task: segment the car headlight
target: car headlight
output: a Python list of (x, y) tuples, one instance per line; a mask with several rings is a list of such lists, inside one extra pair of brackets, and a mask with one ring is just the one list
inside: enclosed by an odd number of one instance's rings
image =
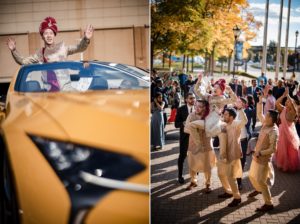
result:
[(76, 214), (92, 206), (102, 197), (113, 189), (135, 189), (133, 184), (123, 181), (145, 169), (145, 165), (142, 164), (129, 155), (122, 154), (72, 143), (54, 140), (32, 135), (29, 136), (47, 160), (54, 170), (66, 188), (70, 196), (72, 204), (71, 218), (70, 223), (74, 221)]

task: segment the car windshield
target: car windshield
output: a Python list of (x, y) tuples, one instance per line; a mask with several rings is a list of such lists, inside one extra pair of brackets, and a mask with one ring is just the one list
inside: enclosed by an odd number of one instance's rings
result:
[(95, 62), (55, 62), (57, 63), (38, 64), (25, 66), (20, 69), (15, 86), (15, 91), (24, 92), (80, 92), (100, 90), (119, 89), (140, 89), (149, 88), (149, 83), (146, 72), (138, 69), (133, 72), (129, 69), (121, 69), (115, 66), (112, 63), (102, 64)]
[(137, 67), (129, 65), (121, 64), (112, 63), (102, 62), (102, 64), (108, 65), (114, 67), (115, 67), (122, 70), (130, 73), (142, 78), (146, 80), (150, 80), (150, 75), (147, 71)]

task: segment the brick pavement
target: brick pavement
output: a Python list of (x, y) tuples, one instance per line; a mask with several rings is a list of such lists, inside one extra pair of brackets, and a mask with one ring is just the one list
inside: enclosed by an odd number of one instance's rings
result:
[(173, 124), (166, 125), (166, 145), (162, 151), (151, 151), (151, 223), (155, 224), (160, 223), (166, 223), (170, 224), (177, 223), (296, 223), (300, 224), (300, 172), (291, 174), (282, 172), (275, 168), (275, 183), (271, 190), (275, 207), (274, 210), (268, 213), (256, 213), (255, 209), (263, 204), (263, 200), (261, 195), (256, 196), (257, 199), (248, 199), (247, 196), (253, 189), (248, 177), (248, 173), (251, 161), (251, 157), (247, 156), (247, 162), (243, 176), (243, 189), (241, 192), (242, 202), (237, 208), (228, 208), (227, 205), (232, 199), (219, 199), (216, 195), (224, 193), (216, 172), (216, 167), (212, 172), (212, 192), (208, 194), (203, 193), (204, 184), (203, 173), (199, 174), (197, 187), (190, 191), (184, 191), (189, 182), (187, 159), (184, 168), (184, 177), (186, 181), (184, 185), (180, 185), (177, 181), (177, 162), (179, 147), (178, 138), (179, 140), (179, 130), (174, 128)]

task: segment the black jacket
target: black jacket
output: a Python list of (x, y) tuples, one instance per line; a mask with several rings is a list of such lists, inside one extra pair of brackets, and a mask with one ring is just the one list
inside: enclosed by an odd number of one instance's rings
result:
[[(243, 96), (242, 95), (242, 85), (238, 84), (237, 85), (237, 90), (236, 95), (239, 97)], [(234, 93), (235, 91), (235, 84), (233, 83), (231, 83), (229, 84), (231, 88), (233, 91)]]
[(189, 134), (184, 133), (184, 124), (189, 114), (187, 105), (180, 106), (177, 110), (175, 121), (175, 126), (176, 128), (180, 128), (180, 148), (183, 147), (187, 148), (188, 147), (189, 135)]

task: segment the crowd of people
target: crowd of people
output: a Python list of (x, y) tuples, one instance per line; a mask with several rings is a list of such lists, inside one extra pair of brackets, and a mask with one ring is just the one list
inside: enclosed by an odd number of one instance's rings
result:
[[(290, 79), (268, 79), (263, 72), (257, 79), (252, 79), (250, 83), (244, 80), (234, 79), (227, 84), (223, 78), (215, 81), (213, 77), (206, 77), (201, 73), (194, 79), (193, 75), (179, 74), (175, 72), (159, 74), (154, 70), (151, 75), (151, 109), (152, 113), (151, 120), (151, 146), (153, 150), (159, 150), (163, 148), (165, 139), (164, 128), (167, 122), (174, 122), (176, 128), (180, 129), (178, 165), (178, 182), (183, 185), (185, 181), (183, 174), (183, 165), (187, 156), (190, 176), (190, 183), (186, 189), (190, 190), (197, 186), (197, 174), (204, 173), (205, 185), (205, 193), (211, 193), (210, 181), (212, 168), (216, 166), (218, 175), (224, 191), (220, 198), (234, 198), (227, 206), (234, 207), (241, 203), (240, 191), (243, 187), (242, 178), (247, 156), (252, 153), (252, 160), (250, 165), (249, 178), (254, 190), (248, 197), (254, 197), (259, 194), (263, 195), (265, 204), (256, 211), (267, 211), (273, 209), (273, 204), (268, 181), (272, 185), (274, 181), (274, 173), (273, 164), (284, 172), (300, 172), (300, 145), (299, 141), (300, 133), (300, 86), (294, 73)], [(219, 142), (218, 151), (213, 148), (212, 142)], [(168, 119), (166, 110), (169, 106), (171, 114)], [(257, 119), (261, 122), (261, 127), (256, 127)]]

